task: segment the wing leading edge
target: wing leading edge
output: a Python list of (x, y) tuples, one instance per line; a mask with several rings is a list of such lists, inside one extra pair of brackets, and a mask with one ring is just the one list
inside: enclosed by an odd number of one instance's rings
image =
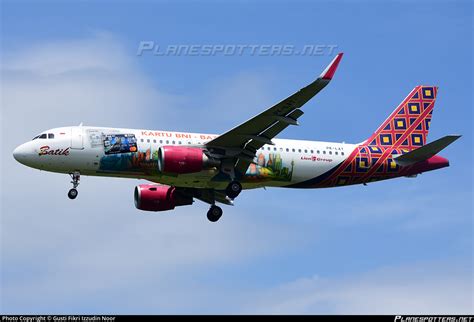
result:
[(266, 144), (273, 144), (271, 140), (290, 125), (298, 125), (297, 119), (304, 114), (300, 108), (325, 87), (331, 81), (344, 53), (339, 53), (316, 80), (292, 95), (245, 122), (206, 143), (207, 148), (231, 149), (239, 151), (231, 157), (237, 171), (241, 174), (245, 173), (250, 163), (252, 163), (257, 150)]

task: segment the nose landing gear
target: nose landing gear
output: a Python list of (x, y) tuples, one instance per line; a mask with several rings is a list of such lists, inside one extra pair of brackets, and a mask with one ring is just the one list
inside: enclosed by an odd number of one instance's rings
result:
[(78, 193), (77, 189), (76, 189), (79, 184), (80, 178), (80, 173), (77, 171), (74, 172), (70, 174), (70, 175), (72, 179), (71, 183), (73, 184), (73, 188), (69, 190), (68, 195), (68, 196), (70, 199), (74, 199), (77, 197)]

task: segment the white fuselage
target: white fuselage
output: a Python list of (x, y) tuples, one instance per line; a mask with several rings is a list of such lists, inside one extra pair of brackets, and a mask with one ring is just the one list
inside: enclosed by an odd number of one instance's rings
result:
[[(217, 175), (218, 169), (208, 169), (197, 173), (174, 175), (165, 175), (158, 172), (156, 164), (158, 149), (163, 146), (180, 146), (203, 147), (206, 142), (216, 137), (216, 135), (179, 132), (108, 128), (81, 126), (54, 128), (44, 132), (40, 137), (23, 144), (14, 151), (14, 157), (20, 162), (28, 166), (47, 171), (66, 173), (78, 171), (83, 175), (106, 176), (143, 179), (179, 187), (224, 189), (228, 182), (211, 180)], [(325, 173), (340, 164), (356, 149), (358, 145), (350, 144), (299, 140), (273, 139), (274, 145), (265, 145), (256, 152), (255, 164), (251, 164), (242, 181), (243, 187), (247, 189), (265, 186), (286, 186), (305, 181)]]

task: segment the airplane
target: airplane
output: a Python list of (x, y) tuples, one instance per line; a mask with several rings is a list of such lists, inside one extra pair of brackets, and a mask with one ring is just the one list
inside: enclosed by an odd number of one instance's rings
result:
[(294, 188), (326, 188), (368, 183), (401, 177), (415, 177), (421, 173), (449, 166), (449, 160), (436, 154), (460, 137), (460, 135), (448, 135), (430, 143), (426, 143), (438, 87), (421, 85), (415, 87), (368, 139), (356, 144), (301, 140), (275, 139), (277, 135), (289, 126), (299, 124), (298, 119), (303, 115), (302, 106), (329, 84), (334, 75), (344, 53), (338, 53), (316, 80), (287, 98), (245, 122), (220, 135), (152, 130), (94, 127), (82, 125), (56, 128), (45, 131), (15, 149), (12, 156), (19, 162), (30, 167), (47, 171), (70, 174), (72, 186), (68, 193), (69, 199), (76, 199), (81, 175), (143, 179), (151, 183), (136, 186), (134, 192), (135, 207), (140, 210), (157, 212), (171, 210), (178, 206), (191, 205), (195, 199), (211, 204), (207, 215), (208, 221), (215, 222), (221, 218), (223, 211), (217, 204), (234, 205), (234, 201), (242, 190), (269, 187)]

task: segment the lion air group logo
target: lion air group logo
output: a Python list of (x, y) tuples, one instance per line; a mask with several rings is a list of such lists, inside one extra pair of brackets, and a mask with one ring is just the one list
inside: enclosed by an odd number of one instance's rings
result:
[(40, 146), (39, 156), (48, 155), (61, 155), (68, 156), (70, 152), (69, 149), (70, 149), (69, 147), (65, 149), (52, 149), (48, 146), (42, 146), (41, 148)]

